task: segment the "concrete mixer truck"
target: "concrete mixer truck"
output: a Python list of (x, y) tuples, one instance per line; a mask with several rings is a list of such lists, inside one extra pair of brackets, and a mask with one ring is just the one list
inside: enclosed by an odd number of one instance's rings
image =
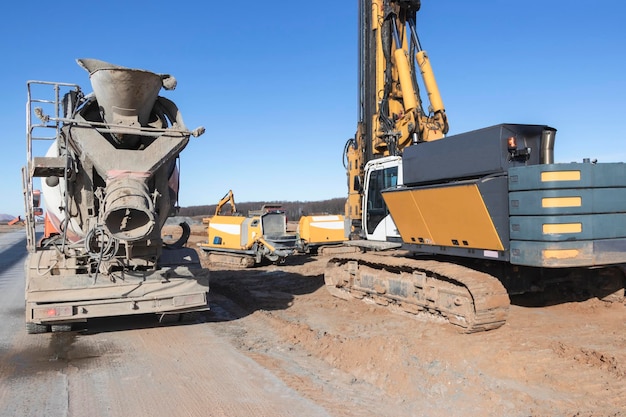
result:
[[(28, 255), (25, 267), (26, 328), (29, 333), (71, 330), (73, 324), (97, 317), (122, 316), (149, 313), (179, 317), (188, 312), (208, 309), (208, 272), (201, 268), (196, 250), (184, 247), (190, 230), (182, 223), (183, 235), (177, 242), (165, 244), (160, 235), (167, 218), (174, 213), (178, 202), (178, 156), (192, 137), (204, 133), (204, 127), (188, 131), (176, 104), (159, 95), (160, 89), (172, 90), (177, 81), (170, 75), (123, 67), (94, 59), (78, 59), (77, 63), (88, 72), (93, 92), (87, 94), (76, 84), (36, 81), (27, 82), (27, 165), (22, 169), (26, 214)], [(45, 205), (45, 231), (41, 237), (35, 221), (38, 203), (37, 187), (40, 187)]]

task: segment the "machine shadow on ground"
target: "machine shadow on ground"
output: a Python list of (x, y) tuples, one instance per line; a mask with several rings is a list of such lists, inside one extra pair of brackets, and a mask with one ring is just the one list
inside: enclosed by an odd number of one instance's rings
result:
[(570, 303), (584, 302), (593, 299), (597, 299), (602, 300), (608, 303), (624, 301), (624, 286), (617, 283), (605, 287), (601, 286), (593, 286), (588, 283), (574, 282), (565, 282), (548, 285), (545, 289), (540, 291), (521, 294), (510, 295), (511, 304), (523, 307), (538, 308)]
[(231, 321), (240, 319), (260, 310), (287, 310), (293, 303), (296, 296), (312, 293), (324, 286), (323, 275), (305, 275), (289, 271), (290, 267), (299, 268), (315, 260), (307, 255), (289, 257), (284, 265), (265, 265), (244, 269), (227, 269), (217, 266), (210, 266), (209, 310), (178, 315), (141, 314), (122, 317), (112, 317), (91, 319), (84, 323), (75, 324), (71, 330), (84, 335), (161, 327), (195, 325), (203, 323)]
[[(304, 275), (294, 272), (290, 272), (278, 266), (274, 269), (219, 270), (211, 271), (211, 287), (212, 299), (218, 304), (225, 303), (224, 308), (234, 314), (229, 319), (238, 319), (260, 310), (281, 310), (288, 309), (293, 303), (296, 296), (313, 293), (325, 285), (323, 275)], [(230, 303), (236, 303), (236, 307)], [(224, 298), (230, 301), (225, 302)]]

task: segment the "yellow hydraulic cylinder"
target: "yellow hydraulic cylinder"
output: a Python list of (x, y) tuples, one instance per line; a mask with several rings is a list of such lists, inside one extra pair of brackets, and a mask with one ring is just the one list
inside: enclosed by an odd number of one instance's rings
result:
[(380, 0), (373, 0), (371, 6), (372, 10), (370, 11), (372, 12), (371, 17), (372, 15), (371, 23), (372, 27), (371, 28), (372, 30), (376, 30), (380, 28), (380, 23), (383, 19), (382, 14), (382, 5)]
[(425, 50), (424, 52), (423, 50), (416, 53), (416, 58), (429, 99), (430, 105), (433, 112), (443, 111), (444, 107), (440, 92), (428, 57)]
[(402, 91), (405, 112), (409, 112), (415, 110), (417, 107), (417, 100), (414, 88), (409, 64), (407, 55), (403, 49), (395, 49), (394, 54), (395, 62)]

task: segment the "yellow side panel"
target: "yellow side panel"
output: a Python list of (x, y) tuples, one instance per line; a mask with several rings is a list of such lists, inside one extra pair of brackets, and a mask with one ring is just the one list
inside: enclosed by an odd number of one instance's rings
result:
[(241, 237), (242, 225), (246, 218), (241, 216), (221, 216), (214, 216), (210, 219), (208, 229), (208, 239), (207, 246), (212, 247), (216, 247), (230, 249), (241, 249)]
[(383, 196), (392, 216), (398, 230), (404, 242), (409, 243), (416, 243), (433, 244), (434, 242), (427, 225), (418, 206), (409, 191), (402, 191), (400, 192), (384, 193)]
[(502, 251), (504, 248), (477, 186), (473, 184), (467, 185), (417, 190), (408, 189), (404, 191), (385, 193), (384, 197), (403, 240), (408, 243), (423, 243), (444, 246), (453, 246), (497, 250)]
[(345, 229), (345, 220), (344, 216), (338, 215), (322, 215), (318, 216), (314, 215), (312, 216), (304, 216), (300, 219), (298, 231), (301, 238), (311, 244), (335, 242), (339, 242), (347, 240)]
[(554, 197), (550, 198), (542, 198), (542, 207), (547, 208), (574, 207), (581, 207), (582, 203), (582, 197)]
[(565, 181), (580, 181), (581, 177), (580, 171), (549, 171), (541, 173), (541, 182)]

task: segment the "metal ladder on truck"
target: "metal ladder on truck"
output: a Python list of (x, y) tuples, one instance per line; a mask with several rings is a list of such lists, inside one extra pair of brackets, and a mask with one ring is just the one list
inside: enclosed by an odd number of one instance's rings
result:
[[(77, 101), (84, 96), (78, 85), (58, 82), (27, 81), (26, 131), (26, 147), (27, 157), (26, 164), (22, 169), (22, 178), (25, 207), (25, 215), (27, 246), (29, 252), (34, 252), (36, 243), (36, 217), (44, 214), (40, 204), (41, 194), (39, 190), (35, 189), (34, 178), (51, 176), (66, 177), (67, 173), (66, 167), (68, 162), (66, 157), (48, 157), (34, 156), (34, 145), (43, 155), (54, 141), (65, 141), (60, 131), (63, 124), (72, 120), (64, 117), (72, 111)], [(45, 96), (49, 97), (53, 95), (53, 99), (40, 99), (34, 97)], [(76, 100), (68, 100), (72, 96)]]

